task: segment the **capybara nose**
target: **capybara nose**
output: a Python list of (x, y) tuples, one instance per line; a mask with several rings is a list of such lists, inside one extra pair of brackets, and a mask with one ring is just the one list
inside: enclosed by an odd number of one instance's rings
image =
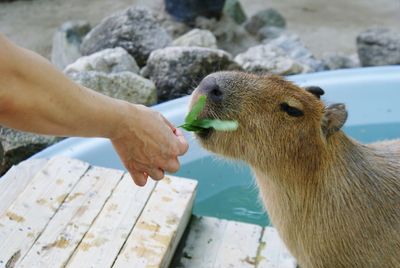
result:
[(200, 92), (206, 95), (208, 99), (215, 102), (219, 102), (222, 101), (223, 96), (223, 92), (217, 83), (215, 77), (209, 76), (202, 80), (198, 87)]

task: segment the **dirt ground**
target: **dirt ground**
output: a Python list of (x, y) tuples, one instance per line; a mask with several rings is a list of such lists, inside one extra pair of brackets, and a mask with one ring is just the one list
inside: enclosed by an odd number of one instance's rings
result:
[[(400, 0), (377, 0), (373, 1), (363, 0), (338, 0), (334, 1), (326, 0), (273, 0), (268, 1), (262, 0), (241, 0), (246, 12), (250, 15), (263, 8), (272, 7), (277, 8), (288, 21), (288, 29), (300, 35), (305, 44), (318, 56), (328, 52), (340, 51), (349, 54), (355, 53), (355, 39), (358, 33), (368, 27), (375, 25), (397, 28), (400, 24)], [(66, 20), (88, 20), (94, 25), (107, 15), (135, 4), (147, 6), (158, 9), (162, 8), (162, 0), (22, 0), (9, 3), (0, 3), (0, 32), (19, 44), (35, 51), (47, 57), (50, 56), (52, 35), (56, 28)]]

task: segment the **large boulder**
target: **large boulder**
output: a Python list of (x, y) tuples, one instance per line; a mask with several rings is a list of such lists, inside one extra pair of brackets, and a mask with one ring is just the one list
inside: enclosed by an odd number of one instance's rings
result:
[(271, 8), (267, 8), (269, 9), (262, 10), (258, 12), (249, 18), (244, 24), (245, 29), (250, 33), (254, 35), (256, 35), (260, 29), (267, 26), (269, 27), (273, 26), (274, 27), (285, 28), (286, 26), (286, 21), (282, 15), (275, 9)]
[(216, 49), (217, 47), (217, 42), (216, 38), (210, 31), (206, 30), (196, 29), (194, 29), (189, 32), (181, 36), (173, 41), (172, 46), (194, 46), (210, 48)]
[(362, 66), (370, 66), (391, 65), (400, 64), (400, 33), (386, 28), (371, 28), (359, 34), (356, 39), (358, 55)]
[(51, 145), (60, 140), (60, 138), (53, 137), (49, 136), (45, 136), (22, 132), (0, 126), (0, 175), (2, 175), (13, 165), (17, 164), (25, 159)]
[(139, 73), (139, 68), (134, 58), (124, 49), (120, 47), (115, 48), (105, 49), (90, 55), (82, 57), (77, 60), (73, 63), (67, 66), (64, 71), (66, 73), (80, 72), (93, 71), (97, 71), (107, 73), (115, 73), (120, 72), (127, 71), (135, 73)]
[(327, 53), (323, 55), (322, 60), (325, 65), (327, 69), (332, 70), (349, 68), (353, 68), (360, 67), (360, 64), (357, 55), (355, 55), (349, 56), (342, 53)]
[(265, 43), (270, 41), (273, 39), (277, 38), (283, 34), (285, 34), (285, 29), (279, 27), (271, 26), (265, 26), (261, 28), (260, 28), (257, 33), (256, 36), (257, 38)]
[(226, 0), (225, 3), (223, 10), (223, 13), (228, 16), (232, 18), (237, 24), (241, 24), (245, 22), (247, 18), (245, 11), (243, 9), (241, 4), (239, 0)]
[(224, 15), (220, 20), (210, 19), (199, 17), (196, 20), (196, 27), (202, 29), (206, 29), (212, 32), (217, 39), (218, 48), (222, 49), (233, 55), (236, 55), (259, 43), (254, 37), (246, 31), (242, 25), (238, 25), (230, 16)]
[(53, 37), (52, 45), (51, 58), (51, 62), (61, 70), (62, 70), (68, 65), (73, 62), (81, 56), (80, 47), (83, 38), (90, 30), (90, 26), (89, 22), (85, 21), (69, 21), (62, 24), (56, 31)]
[(107, 48), (121, 47), (128, 51), (135, 59), (140, 66), (145, 65), (147, 59), (151, 52), (154, 50), (168, 46), (172, 40), (166, 30), (161, 27), (160, 23), (152, 12), (146, 8), (136, 7), (131, 7), (123, 11), (112, 15), (106, 18), (98, 25), (89, 32), (84, 39), (81, 45), (81, 51), (85, 56)]
[(197, 83), (208, 74), (215, 71), (226, 70), (239, 69), (238, 65), (233, 61), (231, 55), (226, 52), (221, 50), (197, 47), (169, 47), (157, 50), (152, 52), (147, 62), (147, 65), (142, 69), (141, 74), (155, 82), (157, 88), (159, 101), (164, 101), (180, 97), (191, 93)]
[(325, 64), (320, 60), (316, 59), (309, 49), (305, 47), (305, 46), (297, 35), (288, 33), (284, 33), (277, 38), (270, 40), (266, 40), (267, 44), (277, 47), (281, 48), (285, 53), (289, 57), (295, 60), (299, 63), (304, 66), (303, 73), (316, 72), (325, 70)]
[(67, 75), (76, 82), (82, 85), (114, 98), (125, 100), (129, 102), (147, 105), (154, 105), (157, 101), (156, 89), (154, 83), (151, 81), (131, 72), (107, 73), (95, 71), (87, 71), (85, 72), (72, 72)]
[(235, 57), (235, 61), (245, 70), (250, 72), (263, 73), (271, 73), (275, 74), (284, 75), (296, 74), (304, 72), (307, 67), (303, 65), (294, 59), (288, 56), (283, 49), (269, 44), (264, 44), (262, 45), (258, 45), (250, 48), (245, 52), (240, 54)]
[(157, 19), (160, 23), (162, 28), (164, 28), (170, 36), (174, 39), (175, 39), (182, 35), (191, 30), (191, 27), (184, 23), (176, 20), (173, 16), (170, 15), (166, 12), (159, 12), (155, 14)]

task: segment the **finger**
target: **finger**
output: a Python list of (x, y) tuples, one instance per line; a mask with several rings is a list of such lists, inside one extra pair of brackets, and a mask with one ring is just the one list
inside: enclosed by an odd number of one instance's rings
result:
[(176, 129), (174, 125), (170, 122), (163, 116), (162, 116), (164, 121), (171, 129), (174, 133), (175, 133), (177, 129)]
[(164, 117), (163, 118), (165, 122), (171, 129), (175, 135), (178, 139), (178, 151), (179, 149), (178, 155), (180, 156), (186, 153), (189, 147), (187, 142), (184, 136), (182, 131), (176, 128)]
[(184, 154), (188, 151), (189, 146), (188, 143), (185, 138), (181, 130), (177, 129), (176, 128), (175, 134), (178, 139), (179, 144), (178, 142), (179, 151), (178, 155), (180, 156)]
[(177, 158), (170, 160), (164, 168), (165, 171), (173, 173), (177, 172), (179, 170), (180, 166), (179, 162)]
[(164, 178), (164, 171), (158, 168), (153, 168), (155, 169), (149, 169), (148, 172), (149, 176), (153, 179), (156, 180), (160, 180)]
[(136, 185), (140, 186), (144, 186), (146, 184), (148, 175), (142, 172), (134, 171), (135, 172), (130, 172), (132, 178)]
[(135, 183), (136, 184), (139, 186), (143, 186), (146, 184), (148, 176), (142, 171), (138, 168), (138, 163), (131, 161), (129, 163), (125, 163), (125, 166), (129, 173), (130, 173), (131, 177)]

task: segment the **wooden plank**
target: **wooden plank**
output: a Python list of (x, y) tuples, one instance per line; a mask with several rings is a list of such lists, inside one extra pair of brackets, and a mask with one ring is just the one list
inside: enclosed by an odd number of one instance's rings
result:
[(145, 208), (138, 220), (127, 240), (113, 267), (168, 267), (170, 261), (180, 238), (181, 237), (190, 217), (197, 185), (197, 181), (169, 176), (158, 182)]
[(59, 157), (51, 160), (33, 179), (0, 219), (0, 267), (6, 264), (15, 264), (25, 255), (42, 232), (51, 218), (53, 217), (68, 194), (88, 168), (88, 164), (77, 160), (68, 159), (63, 157)]
[(208, 217), (194, 217), (189, 226), (190, 230), (184, 245), (179, 253), (177, 263), (173, 264), (177, 267), (197, 268), (204, 267), (254, 267), (256, 262), (256, 257), (262, 230), (260, 226), (251, 224), (224, 220)]
[(280, 238), (278, 233), (276, 229), (271, 227), (265, 227), (263, 235), (260, 244), (259, 253), (257, 257), (258, 268), (296, 268), (297, 264), (295, 259), (291, 255), (284, 244)]
[(48, 160), (44, 159), (35, 159), (33, 160), (27, 160), (22, 162), (17, 165), (12, 167), (9, 171), (0, 178), (0, 217), (4, 214), (7, 209), (23, 191), (36, 174), (45, 166)]
[(140, 187), (134, 184), (130, 174), (125, 174), (122, 180), (116, 188), (99, 215), (81, 242), (66, 266), (67, 267), (91, 267), (95, 268), (106, 267), (111, 267), (123, 245), (144, 208), (155, 186), (154, 180), (149, 180), (145, 187)]
[(65, 265), (81, 240), (103, 207), (106, 201), (110, 196), (112, 191), (121, 179), (123, 175), (123, 171), (96, 167), (91, 167), (88, 171), (76, 185), (58, 211), (51, 220), (42, 234), (19, 264), (17, 263), (18, 267), (61, 267)]
[(215, 263), (215, 267), (253, 267), (255, 263), (256, 259), (257, 251), (262, 231), (261, 227), (257, 225), (232, 221), (229, 221), (226, 229), (223, 241), (223, 246), (220, 250), (220, 253)]

